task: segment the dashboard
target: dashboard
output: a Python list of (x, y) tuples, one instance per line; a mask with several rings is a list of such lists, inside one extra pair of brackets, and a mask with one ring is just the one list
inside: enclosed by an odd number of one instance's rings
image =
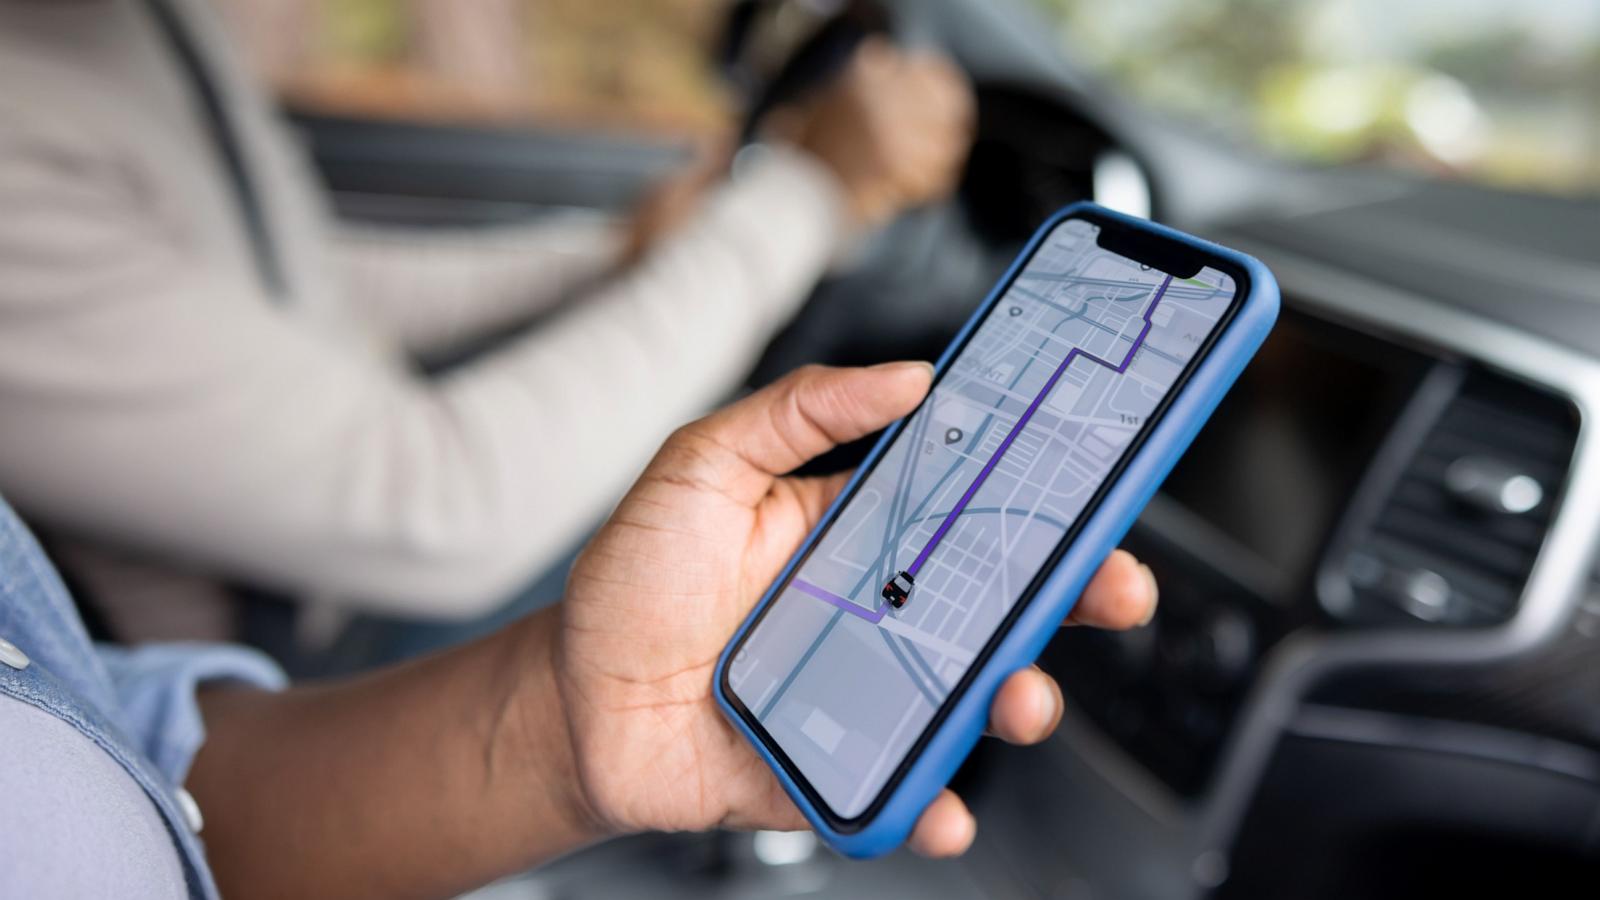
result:
[[(1584, 424), (1597, 399), (1596, 365), (1587, 353), (1450, 302), (1371, 279), (1359, 270), (1283, 249), (1305, 239), (1296, 226), (1243, 225), (1220, 238), (1256, 253), (1280, 274), (1289, 313), (1126, 542), (1156, 569), (1163, 587), (1162, 612), (1150, 628), (1120, 636), (1066, 629), (1043, 660), (1069, 693), (1073, 724), (1048, 763), (1032, 766), (1006, 751), (1000, 780), (1059, 784), (1023, 818), (1051, 833), (1110, 832), (1117, 839), (1072, 855), (1069, 877), (1116, 896), (1373, 897), (1539, 885), (1562, 897), (1578, 872), (1593, 878), (1600, 793), (1600, 595), (1594, 576), (1596, 454)], [(995, 855), (1017, 865), (1012, 832), (999, 841)]]
[[(1562, 897), (1575, 872), (1600, 872), (1600, 595), (1593, 559), (1600, 523), (1600, 453), (1587, 426), (1600, 395), (1600, 217), (1587, 202), (1524, 197), (1361, 172), (1282, 172), (1252, 160), (1256, 199), (1243, 210), (1196, 209), (1170, 191), (1155, 194), (1165, 219), (1258, 256), (1278, 273), (1286, 301), (1282, 322), (1125, 541), (1162, 583), (1162, 609), (1152, 626), (1121, 635), (1066, 628), (1040, 660), (1069, 694), (1064, 732), (1044, 752), (986, 745), (962, 775), (984, 825), (972, 865), (1000, 896), (1057, 896), (1066, 884), (1095, 897), (1380, 897), (1498, 886)], [(996, 116), (973, 158), (960, 203), (899, 226), (882, 257), (848, 283), (826, 285), (787, 337), (814, 341), (831, 333), (872, 335), (870, 348), (842, 339), (829, 363), (871, 360), (895, 318), (927, 324), (895, 350), (931, 356), (1008, 255), (1014, 224), (998, 214), (1061, 202), (1084, 180), (1083, 154), (1046, 152)], [(1111, 135), (1157, 166), (1170, 136), (1065, 95), (1050, 134)], [(1040, 100), (979, 82), (979, 94), (1037, 119)], [(1230, 162), (1195, 154), (1185, 164), (1223, 183)], [(822, 470), (851, 463), (846, 453), (823, 461)], [(1089, 109), (1103, 130), (1077, 125)], [(790, 366), (781, 338), (771, 358)], [(1451, 847), (1478, 851), (1465, 862)]]
[[(1124, 542), (1156, 571), (1164, 596), (1153, 625), (1121, 635), (1065, 628), (1040, 661), (1068, 693), (1068, 724), (1044, 752), (986, 745), (961, 776), (984, 824), (972, 865), (1000, 896), (1055, 896), (1064, 884), (1105, 897), (1385, 897), (1448, 889), (1496, 886), (1561, 896), (1577, 871), (1593, 877), (1600, 851), (1600, 588), (1593, 561), (1600, 520), (1600, 455), (1587, 424), (1600, 399), (1600, 304), (1576, 305), (1541, 267), (1600, 270), (1600, 246), (1568, 240), (1571, 228), (1600, 233), (1591, 207), (1354, 173), (1307, 189), (1294, 172), (1299, 191), (1331, 197), (1300, 212), (1265, 209), (1188, 227), (1259, 257), (1277, 272), (1286, 300), (1282, 322)], [(903, 225), (889, 252), (850, 283), (826, 286), (789, 336), (815, 339), (858, 317), (868, 295), (878, 316), (955, 323), (1009, 249), (982, 236), (989, 210), (964, 206)], [(942, 335), (936, 323), (897, 350), (935, 353)], [(868, 351), (843, 339), (829, 363), (865, 362)], [(1485, 244), (1506, 268), (1490, 278), (1480, 270)], [(1378, 220), (1389, 231), (1381, 250), (1363, 237)], [(1503, 227), (1508, 209), (1524, 224), (1520, 233)], [(892, 330), (876, 322), (864, 331), (879, 341)], [(852, 461), (845, 453), (818, 466), (835, 469)], [(1473, 846), (1475, 866), (1450, 854)]]
[[(1231, 725), (1266, 651), (1300, 629), (1471, 627), (1502, 623), (1511, 617), (1565, 479), (1576, 439), (1576, 414), (1555, 396), (1463, 362), (1372, 336), (1302, 312), (1290, 312), (1192, 447), (1126, 543), (1168, 584), (1162, 616), (1149, 628), (1129, 633), (1069, 632), (1054, 643), (1048, 660), (1082, 710), (1172, 790), (1191, 798), (1206, 788)], [(1394, 684), (1379, 683), (1368, 694), (1393, 694)]]

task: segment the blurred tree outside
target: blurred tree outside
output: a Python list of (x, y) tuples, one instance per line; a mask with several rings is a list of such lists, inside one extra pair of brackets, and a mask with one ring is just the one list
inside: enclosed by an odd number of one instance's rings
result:
[(729, 102), (707, 59), (725, 10), (722, 0), (221, 0), (231, 26), (253, 62), (286, 101), (297, 108), (323, 113), (447, 123), (500, 124), (539, 123), (562, 127), (691, 135), (726, 130), (730, 122)]
[(1485, 0), (1320, 0), (1033, 0), (1055, 22), (1069, 58), (1137, 101), (1180, 116), (1222, 135), (1313, 164), (1375, 163), (1518, 189), (1589, 195), (1600, 193), (1600, 5), (1591, 0), (1525, 0), (1516, 4)]

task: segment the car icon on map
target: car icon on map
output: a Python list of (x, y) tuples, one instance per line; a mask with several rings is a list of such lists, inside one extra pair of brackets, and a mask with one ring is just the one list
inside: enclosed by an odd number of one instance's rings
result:
[(884, 586), (881, 593), (882, 597), (895, 609), (903, 608), (908, 599), (911, 590), (914, 585), (914, 578), (907, 571), (900, 571), (897, 575), (890, 579)]

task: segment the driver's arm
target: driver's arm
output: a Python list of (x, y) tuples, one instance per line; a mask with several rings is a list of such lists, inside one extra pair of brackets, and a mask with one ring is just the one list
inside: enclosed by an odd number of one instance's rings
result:
[(659, 241), (622, 277), (549, 323), (437, 381), (417, 378), (398, 360), (312, 323), (291, 306), (277, 306), (232, 270), (197, 257), (184, 222), (167, 222), (162, 187), (90, 110), (0, 108), (0, 409), (0, 482), (20, 509), (73, 532), (271, 586), (414, 615), (472, 616), (500, 601), (600, 518), (665, 434), (729, 392), (823, 269), (847, 214), (868, 222), (932, 195), (920, 185), (948, 185), (953, 162), (930, 163), (926, 147), (895, 153), (913, 131), (964, 156), (965, 120), (932, 111), (957, 76), (931, 65), (873, 54), (824, 99), (801, 139), (809, 152), (785, 149), (718, 192), (671, 239)]
[[(455, 230), (344, 227), (334, 245), (347, 297), (363, 317), (414, 353), (439, 352), (516, 325), (564, 300), (589, 295), (620, 269), (658, 249), (691, 257), (746, 245), (762, 236), (682, 228), (704, 201), (708, 186), (719, 182), (722, 198), (751, 190), (743, 179), (723, 180), (721, 153), (703, 151), (697, 163), (650, 192), (628, 223), (565, 215), (544, 223)], [(803, 109), (781, 110), (772, 129), (799, 146), (770, 154), (755, 167), (793, 170), (787, 177), (767, 176), (795, 185), (831, 178), (837, 186), (815, 188), (829, 194), (840, 188), (849, 224), (871, 227), (909, 206), (946, 192), (964, 158), (971, 121), (971, 98), (955, 69), (937, 56), (907, 56), (876, 40), (867, 43), (851, 66)], [(764, 204), (760, 226), (791, 242), (796, 258), (807, 259), (810, 247), (837, 240), (845, 222), (812, 220), (786, 198), (767, 195), (746, 205)], [(801, 297), (786, 282), (759, 280), (744, 285), (747, 304), (789, 312)], [(677, 296), (702, 286), (674, 280), (693, 270), (688, 266), (629, 276), (650, 281), (639, 288)], [(828, 234), (798, 235), (811, 227), (828, 227)]]
[(194, 258), (180, 227), (166, 227), (142, 199), (160, 192), (94, 123), (16, 107), (0, 117), (0, 385), (0, 482), (18, 507), (73, 532), (299, 593), (338, 597), (408, 614), (457, 616), (481, 613), (554, 558), (602, 516), (666, 433), (726, 395), (826, 263), (842, 205), (834, 180), (808, 161), (751, 170), (739, 188), (716, 194), (697, 217), (610, 287), (546, 326), (439, 380), (420, 380), (398, 360), (309, 325), (228, 271)]
[[(686, 255), (715, 254), (724, 246), (748, 243), (749, 235), (683, 229), (712, 197), (756, 191), (776, 180), (836, 195), (844, 188), (835, 166), (812, 152), (785, 145), (753, 165), (759, 170), (791, 170), (788, 174), (729, 179), (719, 153), (672, 175), (650, 190), (629, 218), (574, 212), (531, 223), (458, 228), (413, 228), (346, 224), (339, 227), (331, 245), (346, 298), (360, 317), (399, 346), (421, 356), (448, 353), (482, 338), (504, 333), (567, 302), (579, 302), (604, 293), (609, 283), (652, 251), (664, 248)], [(767, 192), (751, 202), (764, 203), (763, 222), (770, 231), (800, 243), (797, 253), (803, 259), (812, 245), (836, 246), (854, 223), (836, 216), (821, 220)], [(746, 303), (790, 311), (805, 294), (763, 295), (790, 288), (785, 282), (748, 283)], [(680, 296), (686, 288), (657, 272), (647, 289)], [(797, 229), (824, 229), (816, 234), (796, 234)], [(777, 221), (796, 214), (795, 222)], [(825, 178), (835, 185), (816, 185)]]
[(407, 350), (422, 355), (445, 352), (486, 335), (502, 332), (546, 311), (578, 293), (595, 288), (618, 268), (625, 246), (625, 227), (611, 216), (564, 214), (536, 222), (465, 228), (422, 228), (342, 224), (331, 243), (343, 291), (360, 317)]

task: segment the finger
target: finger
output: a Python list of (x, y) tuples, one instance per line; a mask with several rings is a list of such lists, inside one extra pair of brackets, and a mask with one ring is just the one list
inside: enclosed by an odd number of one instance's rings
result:
[(1118, 549), (1111, 554), (1091, 581), (1068, 618), (1068, 623), (1087, 625), (1116, 630), (1123, 630), (1148, 624), (1156, 611), (1159, 593), (1157, 583), (1151, 570), (1126, 551)]
[(970, 84), (963, 70), (941, 54), (933, 52), (921, 52), (913, 56), (915, 75), (922, 93), (929, 101), (922, 112), (939, 116), (942, 120), (963, 122), (973, 116), (975, 104)]
[(1056, 681), (1034, 665), (1010, 675), (996, 694), (990, 710), (990, 733), (1010, 743), (1024, 745), (1038, 743), (1052, 734), (1061, 721), (1064, 704), (1062, 694)]
[(926, 809), (918, 820), (909, 842), (909, 847), (915, 852), (925, 857), (938, 858), (957, 856), (963, 853), (971, 846), (976, 833), (975, 819), (962, 801), (952, 791), (945, 789)]
[(897, 70), (903, 63), (903, 54), (889, 41), (879, 36), (869, 36), (859, 45), (852, 58), (846, 72), (846, 76), (855, 78), (864, 85), (893, 76)]
[(932, 381), (933, 366), (923, 362), (896, 362), (865, 368), (829, 368), (810, 365), (718, 412), (686, 427), (680, 439), (709, 441), (732, 452), (752, 468), (770, 475), (782, 475), (837, 445), (867, 435), (911, 411), (926, 394)]

